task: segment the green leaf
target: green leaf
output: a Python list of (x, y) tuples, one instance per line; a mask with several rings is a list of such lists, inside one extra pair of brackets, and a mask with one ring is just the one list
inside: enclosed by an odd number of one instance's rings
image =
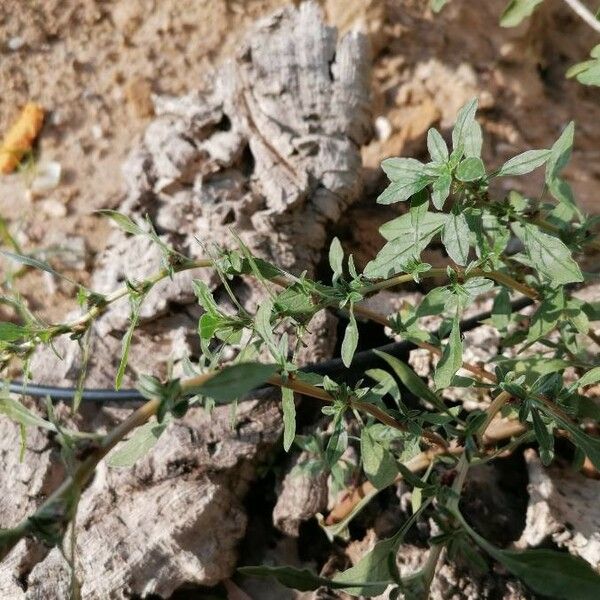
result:
[(325, 451), (325, 458), (330, 468), (334, 467), (348, 447), (348, 436), (341, 413), (338, 413), (334, 421), (334, 430), (328, 441)]
[(497, 177), (510, 176), (516, 176), (526, 174), (530, 172), (546, 163), (552, 151), (547, 149), (541, 150), (531, 150), (524, 152), (505, 162), (496, 174)]
[(543, 465), (547, 466), (552, 462), (554, 454), (554, 438), (544, 423), (538, 411), (534, 407), (531, 411), (532, 420), (534, 432), (539, 445), (540, 457)]
[(287, 453), (294, 441), (296, 432), (296, 410), (293, 391), (287, 387), (282, 387), (282, 405), (284, 428), (283, 448)]
[(222, 322), (221, 317), (212, 314), (207, 312), (202, 315), (199, 320), (198, 327), (198, 332), (201, 339), (206, 340), (210, 340), (218, 329)]
[(432, 181), (432, 177), (425, 177), (417, 182), (395, 182), (390, 184), (377, 198), (377, 203), (386, 205), (394, 203), (408, 200), (409, 198), (423, 189)]
[(500, 24), (503, 27), (513, 27), (519, 25), (523, 20), (531, 15), (535, 9), (543, 0), (511, 0), (505, 8), (501, 17)]
[(570, 321), (579, 333), (586, 334), (588, 333), (590, 324), (588, 316), (585, 310), (585, 303), (581, 300), (571, 297), (565, 305), (564, 317)]
[(430, 0), (430, 6), (433, 12), (436, 13), (440, 12), (444, 6), (448, 3), (449, 0)]
[(399, 238), (406, 239), (406, 243), (411, 244), (416, 244), (424, 248), (423, 244), (424, 240), (431, 237), (441, 230), (447, 218), (447, 215), (438, 213), (426, 211), (422, 213), (408, 213), (394, 219), (382, 225), (379, 230), (382, 236), (388, 241), (395, 240)]
[(167, 426), (167, 422), (159, 423), (149, 422), (137, 428), (129, 439), (117, 447), (108, 457), (107, 462), (110, 467), (121, 468), (129, 468), (150, 451), (151, 448), (155, 445)]
[(382, 167), (392, 182), (377, 199), (378, 204), (389, 204), (407, 200), (412, 196), (422, 190), (435, 179), (425, 172), (425, 167), (422, 163), (415, 159), (403, 158), (391, 158), (382, 161)]
[[(577, 66), (581, 67), (585, 64), (585, 68), (580, 69), (576, 74), (576, 78), (579, 83), (586, 85), (600, 86), (600, 61), (597, 57), (595, 60), (587, 61)], [(568, 71), (566, 76), (568, 76), (570, 71)]]
[(428, 292), (419, 305), (416, 310), (417, 317), (420, 317), (432, 315), (441, 315), (444, 311), (447, 302), (452, 295), (451, 290), (447, 287), (437, 287)]
[(341, 349), (341, 356), (344, 364), (348, 369), (350, 366), (358, 344), (358, 338), (359, 336), (357, 324), (351, 306), (349, 313), (349, 321), (346, 327)]
[(600, 438), (592, 437), (586, 433), (576, 424), (564, 418), (544, 404), (538, 404), (538, 407), (541, 411), (545, 412), (555, 420), (559, 426), (567, 430), (575, 446), (584, 452), (588, 457), (596, 469), (600, 469)]
[(118, 390), (120, 389), (125, 371), (127, 365), (130, 347), (134, 331), (139, 321), (140, 311), (141, 305), (146, 295), (141, 295), (134, 297), (130, 297), (131, 309), (129, 320), (129, 326), (122, 341), (122, 349), (120, 362), (117, 371), (115, 379), (115, 389)]
[(468, 138), (473, 135), (473, 129), (475, 121), (475, 116), (477, 109), (478, 102), (477, 98), (473, 98), (464, 106), (458, 111), (456, 122), (452, 132), (452, 139), (453, 149), (456, 150), (460, 147), (465, 148)]
[(527, 223), (520, 223), (514, 222), (512, 226), (514, 232), (524, 243), (528, 257), (539, 272), (547, 278), (552, 285), (558, 285), (583, 281), (583, 276), (577, 263), (572, 259), (570, 250), (559, 238), (543, 232), (537, 226)]
[(432, 186), (432, 194), (431, 196), (434, 207), (439, 210), (443, 209), (444, 204), (450, 193), (452, 182), (452, 176), (450, 172), (446, 171), (439, 176), (434, 182)]
[(470, 245), (470, 230), (466, 219), (463, 213), (455, 214), (453, 213), (449, 215), (442, 232), (442, 241), (451, 259), (456, 263), (463, 266), (467, 263)]
[(409, 391), (415, 396), (445, 411), (446, 408), (437, 396), (413, 370), (407, 365), (395, 357), (380, 351), (374, 350), (375, 354), (382, 358), (387, 363)]
[(343, 261), (344, 255), (342, 247), (340, 242), (338, 238), (334, 237), (331, 243), (329, 251), (329, 263), (334, 275), (334, 278), (337, 279), (343, 275)]
[(30, 426), (43, 428), (52, 431), (56, 431), (56, 427), (51, 423), (33, 413), (19, 402), (7, 396), (0, 397), (0, 412), (6, 415), (14, 421), (26, 427)]
[(378, 441), (372, 437), (369, 428), (366, 427), (361, 430), (361, 454), (364, 471), (369, 481), (378, 489), (382, 489), (390, 485), (395, 479), (398, 473), (398, 469), (396, 461), (390, 451), (386, 448)]
[(264, 298), (260, 303), (255, 315), (254, 322), (255, 329), (267, 346), (273, 357), (277, 359), (279, 353), (270, 320), (273, 307), (273, 304), (270, 298)]
[(485, 167), (481, 159), (477, 157), (468, 157), (460, 162), (456, 170), (455, 175), (457, 179), (463, 182), (470, 182), (478, 180), (486, 176)]
[(400, 182), (417, 181), (422, 177), (424, 169), (424, 164), (417, 160), (412, 158), (399, 158), (396, 157), (392, 158), (384, 159), (381, 164), (382, 169), (386, 174), (391, 182)]
[(0, 322), (0, 341), (11, 342), (23, 337), (27, 330), (23, 327), (10, 322)]
[(574, 122), (570, 122), (565, 128), (558, 139), (553, 145), (551, 149), (551, 153), (547, 161), (546, 167), (545, 180), (548, 185), (558, 178), (559, 174), (570, 160), (573, 145), (574, 135)]
[(491, 316), (491, 320), (494, 327), (500, 331), (505, 331), (509, 324), (512, 311), (512, 309), (509, 292), (506, 288), (501, 288), (494, 300)]
[(548, 294), (538, 308), (531, 321), (527, 336), (527, 342), (531, 343), (545, 336), (554, 329), (562, 315), (565, 304), (564, 294), (562, 288), (558, 288), (554, 293)]
[(264, 383), (271, 377), (277, 373), (279, 367), (275, 364), (267, 364), (248, 362), (225, 367), (214, 376), (204, 383), (196, 388), (194, 388), (194, 392), (214, 399), (217, 403), (222, 404), (231, 402), (239, 398)]
[(315, 309), (315, 305), (312, 299), (310, 291), (300, 284), (294, 284), (281, 292), (275, 299), (275, 307), (277, 311), (284, 315), (300, 319), (313, 313)]
[(194, 280), (193, 283), (194, 291), (198, 299), (199, 303), (204, 309), (208, 313), (212, 315), (220, 316), (220, 312), (218, 307), (209, 288), (206, 283), (200, 280)]
[(457, 515), (464, 528), (482, 548), (514, 575), (520, 579), (536, 593), (553, 598), (568, 600), (596, 600), (600, 591), (600, 577), (586, 561), (566, 553), (549, 550), (507, 551), (495, 547), (472, 529), (461, 515)]
[(108, 217), (112, 220), (125, 232), (135, 235), (146, 235), (147, 232), (137, 225), (134, 221), (124, 214), (113, 210), (103, 209), (96, 212)]
[(482, 277), (471, 277), (461, 285), (462, 291), (467, 294), (468, 297), (466, 301), (467, 305), (471, 303), (479, 296), (488, 292), (494, 287), (494, 283), (492, 280)]
[(426, 213), (408, 213), (383, 225), (379, 230), (386, 239), (392, 239), (379, 252), (375, 259), (368, 263), (364, 271), (364, 275), (369, 278), (388, 277), (406, 268), (412, 260), (419, 257), (421, 252), (425, 249), (434, 236), (440, 231), (447, 216), (442, 214), (425, 212)]
[(434, 382), (437, 389), (443, 389), (450, 386), (453, 378), (462, 365), (462, 344), (461, 340), (459, 319), (457, 314), (454, 319), (452, 328), (448, 342), (443, 351), (442, 357), (436, 367), (434, 375)]
[(15, 253), (4, 250), (0, 250), (0, 253), (10, 259), (18, 263), (40, 270), (47, 272), (55, 276), (70, 282), (72, 283), (72, 280), (53, 269), (48, 263), (27, 255)]
[(582, 376), (577, 383), (577, 387), (581, 388), (587, 386), (600, 382), (600, 366), (593, 368)]
[(482, 129), (477, 121), (474, 120), (464, 139), (464, 153), (466, 157), (480, 157), (483, 141)]
[(596, 64), (597, 61), (593, 60), (587, 60), (582, 62), (574, 64), (567, 70), (565, 74), (566, 78), (572, 78), (586, 71), (591, 67)]
[(357, 564), (334, 577), (334, 583), (345, 585), (344, 590), (352, 596), (371, 597), (381, 595), (391, 583), (397, 580), (397, 572), (395, 562), (397, 553), (407, 532), (413, 525), (427, 506), (431, 503), (431, 499), (427, 499), (415, 513), (407, 520), (396, 534), (389, 538), (378, 541), (370, 552), (366, 553)]
[(274, 567), (273, 566), (250, 566), (237, 568), (242, 575), (264, 579), (270, 578), (275, 579), (284, 586), (301, 591), (309, 591), (318, 589), (320, 587), (327, 587), (333, 589), (344, 589), (352, 585), (363, 585), (368, 589), (380, 589), (383, 584), (383, 591), (387, 586), (387, 582), (371, 583), (361, 584), (358, 582), (339, 582), (325, 578), (319, 576), (307, 569), (298, 569), (293, 567), (281, 566)]
[(564, 553), (548, 550), (531, 550), (523, 552), (505, 551), (499, 551), (493, 556), (511, 572), (537, 593), (555, 598), (570, 600), (596, 600), (600, 592), (600, 577), (587, 562), (580, 558)]
[(429, 128), (427, 136), (427, 147), (432, 161), (439, 163), (444, 163), (448, 161), (449, 155), (448, 149), (445, 141), (439, 132), (434, 128)]

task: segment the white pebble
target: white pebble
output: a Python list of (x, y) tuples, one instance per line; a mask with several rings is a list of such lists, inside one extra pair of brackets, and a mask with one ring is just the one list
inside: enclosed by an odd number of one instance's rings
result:
[(50, 191), (57, 187), (60, 181), (62, 169), (60, 163), (53, 161), (49, 161), (47, 162), (43, 162), (37, 165), (35, 177), (31, 183), (30, 188), (33, 195), (42, 195), (49, 191)]
[(66, 206), (61, 202), (57, 200), (51, 199), (46, 199), (39, 202), (39, 207), (47, 216), (57, 218), (62, 218), (66, 216), (67, 212)]
[(18, 36), (15, 36), (9, 40), (7, 44), (8, 48), (12, 51), (16, 51), (20, 49), (25, 45), (25, 41), (22, 37)]
[(390, 122), (385, 116), (380, 116), (375, 119), (374, 125), (376, 136), (379, 141), (385, 141), (389, 139), (391, 135), (393, 130), (392, 126)]
[(104, 134), (103, 130), (101, 126), (96, 124), (91, 127), (91, 132), (93, 137), (97, 140), (99, 140), (103, 138)]

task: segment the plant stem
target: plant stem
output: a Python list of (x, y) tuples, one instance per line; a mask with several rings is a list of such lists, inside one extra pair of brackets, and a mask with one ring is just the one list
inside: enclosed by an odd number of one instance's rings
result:
[[(33, 516), (26, 519), (13, 528), (5, 531), (0, 548), (0, 561), (4, 559), (21, 538), (32, 534), (35, 529), (36, 515), (40, 515), (49, 509), (63, 508), (68, 498), (81, 493), (100, 461), (122, 440), (134, 429), (143, 424), (156, 414), (160, 406), (160, 399), (154, 397), (145, 403), (99, 441), (95, 449), (47, 499), (36, 511)], [(300, 393), (314, 397), (328, 403), (334, 402), (334, 398), (322, 389), (294, 379), (283, 379), (280, 375), (269, 378), (269, 383), (281, 387), (287, 387)], [(377, 407), (361, 402), (354, 402), (350, 405), (368, 413), (391, 427), (405, 431), (405, 426)], [(212, 371), (181, 381), (181, 394), (194, 390), (216, 375), (217, 371)], [(425, 440), (440, 447), (444, 452), (447, 446), (445, 440), (433, 432), (423, 431), (422, 436)]]
[[(278, 375), (269, 378), (268, 383), (280, 387), (285, 387), (291, 389), (296, 392), (318, 399), (326, 403), (330, 404), (334, 402), (334, 398), (327, 392), (321, 388), (312, 385), (294, 378), (285, 379)], [(405, 432), (409, 430), (405, 425), (399, 422), (390, 415), (376, 406), (372, 404), (355, 400), (351, 400), (349, 406), (365, 413), (369, 414), (381, 422), (397, 430)], [(444, 449), (448, 447), (447, 442), (440, 436), (432, 432), (424, 430), (421, 435), (428, 442)]]
[[(48, 342), (66, 333), (82, 333), (88, 328), (90, 323), (96, 318), (103, 314), (111, 304), (122, 298), (127, 296), (130, 292), (130, 288), (125, 285), (104, 297), (103, 302), (92, 306), (87, 312), (71, 321), (50, 326), (49, 329)], [(213, 261), (209, 259), (201, 259), (194, 261), (189, 261), (173, 267), (173, 271), (177, 273), (197, 268), (204, 268), (213, 266)], [(162, 280), (170, 276), (171, 272), (166, 269), (162, 269), (153, 275), (138, 283), (143, 286), (147, 286), (151, 287)], [(34, 349), (37, 344), (34, 338), (15, 347), (10, 354), (14, 355), (15, 353), (22, 354)], [(11, 358), (6, 354), (0, 357), (0, 364)]]
[[(367, 308), (360, 305), (355, 305), (354, 310), (355, 314), (378, 323), (384, 326), (389, 326), (391, 325), (387, 316)], [(467, 362), (462, 362), (462, 368), (472, 373), (482, 379), (486, 379), (491, 382), (496, 382), (495, 376), (481, 367)], [(442, 350), (427, 342), (413, 340), (414, 344), (419, 347), (425, 349), (434, 354), (441, 356), (442, 354)]]
[[(503, 391), (487, 409), (488, 418), (480, 427), (480, 435), (484, 443), (494, 443), (503, 439), (508, 439), (523, 432), (526, 428), (519, 422), (510, 422), (518, 427), (505, 428), (501, 431), (489, 436), (484, 435), (491, 425), (493, 417), (510, 398), (509, 394)], [(326, 525), (332, 525), (343, 520), (365, 496), (372, 494), (375, 489), (373, 485), (367, 480), (358, 488), (353, 491), (340, 503), (332, 509), (326, 520)], [(417, 455), (405, 463), (405, 467), (412, 472), (423, 471), (440, 454), (445, 452), (439, 449), (432, 449)], [(460, 491), (464, 482), (468, 468), (463, 446), (446, 449), (448, 453), (462, 455), (457, 468), (458, 472), (453, 487)], [(399, 482), (403, 476), (399, 475), (394, 481)]]
[(600, 23), (587, 7), (580, 2), (580, 0), (564, 0), (567, 5), (583, 20), (592, 28), (596, 31), (600, 33)]
[[(539, 296), (536, 290), (518, 281), (507, 274), (497, 271), (486, 271), (482, 269), (473, 269), (466, 273), (458, 267), (455, 267), (460, 278), (464, 280), (475, 277), (483, 277), (491, 279), (504, 286), (519, 292), (528, 297), (537, 300)], [(414, 281), (412, 274), (401, 274), (364, 287), (359, 290), (359, 293), (366, 295), (385, 289), (409, 282)], [(430, 278), (446, 275), (446, 268), (433, 268), (428, 271), (419, 275), (422, 278)]]
[[(60, 508), (65, 500), (74, 494), (78, 495), (87, 483), (99, 463), (126, 435), (139, 426), (147, 422), (151, 417), (155, 415), (160, 405), (160, 401), (157, 397), (149, 400), (135, 411), (102, 439), (98, 444), (95, 449), (75, 470), (46, 500), (36, 511), (33, 516), (43, 514), (45, 510), (50, 509), (54, 506)], [(10, 530), (12, 535), (0, 546), (0, 561), (3, 560), (21, 538), (31, 534), (35, 528), (35, 518), (29, 517)], [(212, 372), (190, 378), (181, 383), (181, 388), (184, 392), (201, 385), (216, 374)]]
[(486, 410), (486, 419), (482, 424), (480, 429), (481, 433), (481, 441), (483, 438), (483, 436), (489, 425), (496, 415), (509, 400), (510, 400), (511, 396), (508, 392), (502, 391), (491, 403)]

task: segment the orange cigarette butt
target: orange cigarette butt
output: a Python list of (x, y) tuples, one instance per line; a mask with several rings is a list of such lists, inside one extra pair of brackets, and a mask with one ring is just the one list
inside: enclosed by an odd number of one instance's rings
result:
[(27, 103), (22, 110), (18, 118), (7, 132), (0, 146), (0, 173), (5, 174), (9, 174), (16, 168), (24, 154), (31, 149), (33, 143), (40, 131), (44, 120), (44, 111), (42, 107), (35, 103)]

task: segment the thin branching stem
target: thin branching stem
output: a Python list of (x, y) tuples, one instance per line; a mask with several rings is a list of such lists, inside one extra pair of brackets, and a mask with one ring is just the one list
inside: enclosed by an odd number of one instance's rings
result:
[(600, 33), (600, 22), (588, 8), (579, 0), (564, 0), (565, 3), (588, 25), (597, 32)]
[[(124, 285), (103, 298), (101, 302), (96, 303), (84, 313), (71, 321), (53, 325), (48, 328), (47, 341), (50, 341), (62, 335), (70, 333), (84, 333), (93, 321), (104, 313), (111, 304), (131, 294), (131, 288)], [(179, 265), (175, 265), (172, 270), (162, 269), (153, 275), (142, 281), (137, 283), (141, 286), (150, 288), (169, 276), (174, 272), (178, 273), (187, 270), (210, 267), (215, 263), (209, 259), (201, 259), (194, 261), (187, 261)], [(23, 355), (34, 349), (38, 341), (35, 337), (16, 346), (11, 351), (0, 357), (0, 364), (6, 362), (11, 356), (16, 354)]]
[[(392, 326), (388, 317), (380, 313), (359, 305), (355, 305), (354, 310), (355, 314), (378, 323), (384, 326)], [(486, 379), (491, 382), (496, 382), (495, 376), (483, 368), (468, 362), (463, 362), (461, 367), (482, 379)], [(439, 356), (442, 356), (442, 350), (432, 344), (423, 341), (413, 340), (413, 343), (417, 346)]]
[[(146, 402), (109, 433), (99, 440), (95, 449), (49, 497), (37, 510), (33, 516), (28, 518), (10, 530), (10, 536), (5, 535), (5, 541), (0, 550), (0, 560), (4, 559), (20, 539), (33, 533), (35, 529), (36, 515), (42, 515), (51, 508), (65, 506), (67, 498), (78, 497), (89, 480), (100, 461), (122, 440), (133, 430), (146, 422), (157, 413), (160, 406), (160, 399), (154, 398)], [(269, 383), (281, 387), (287, 387), (299, 393), (314, 397), (326, 403), (332, 403), (335, 399), (324, 390), (293, 378), (284, 378), (280, 376), (274, 376), (269, 379)], [(405, 432), (405, 426), (377, 407), (357, 401), (350, 402), (350, 406), (372, 415), (383, 423)], [(183, 380), (180, 384), (182, 395), (194, 391), (216, 375), (219, 371), (212, 371)], [(433, 432), (423, 431), (422, 436), (428, 443), (438, 446), (443, 452), (447, 447), (445, 440)], [(65, 514), (65, 521), (69, 520)]]
[[(294, 378), (284, 378), (276, 374), (268, 380), (268, 383), (280, 387), (285, 387), (301, 394), (315, 398), (329, 404), (333, 403), (335, 399), (326, 391), (320, 388)], [(369, 414), (382, 423), (402, 432), (407, 432), (408, 428), (390, 415), (375, 405), (357, 400), (350, 400), (349, 404), (351, 408), (354, 408), (362, 412)], [(429, 443), (445, 449), (449, 446), (446, 441), (440, 436), (432, 432), (425, 430), (422, 433), (423, 439)]]
[[(475, 277), (482, 277), (491, 279), (504, 286), (519, 292), (526, 296), (535, 300), (539, 299), (538, 292), (529, 286), (518, 281), (505, 273), (498, 271), (486, 271), (482, 269), (471, 269), (468, 273), (456, 267), (459, 277), (463, 280)], [(376, 283), (364, 286), (360, 291), (365, 296), (381, 290), (391, 288), (414, 280), (413, 274), (402, 274), (388, 278)], [(433, 268), (428, 271), (419, 274), (419, 278), (429, 278), (445, 276), (448, 271), (444, 268)]]

